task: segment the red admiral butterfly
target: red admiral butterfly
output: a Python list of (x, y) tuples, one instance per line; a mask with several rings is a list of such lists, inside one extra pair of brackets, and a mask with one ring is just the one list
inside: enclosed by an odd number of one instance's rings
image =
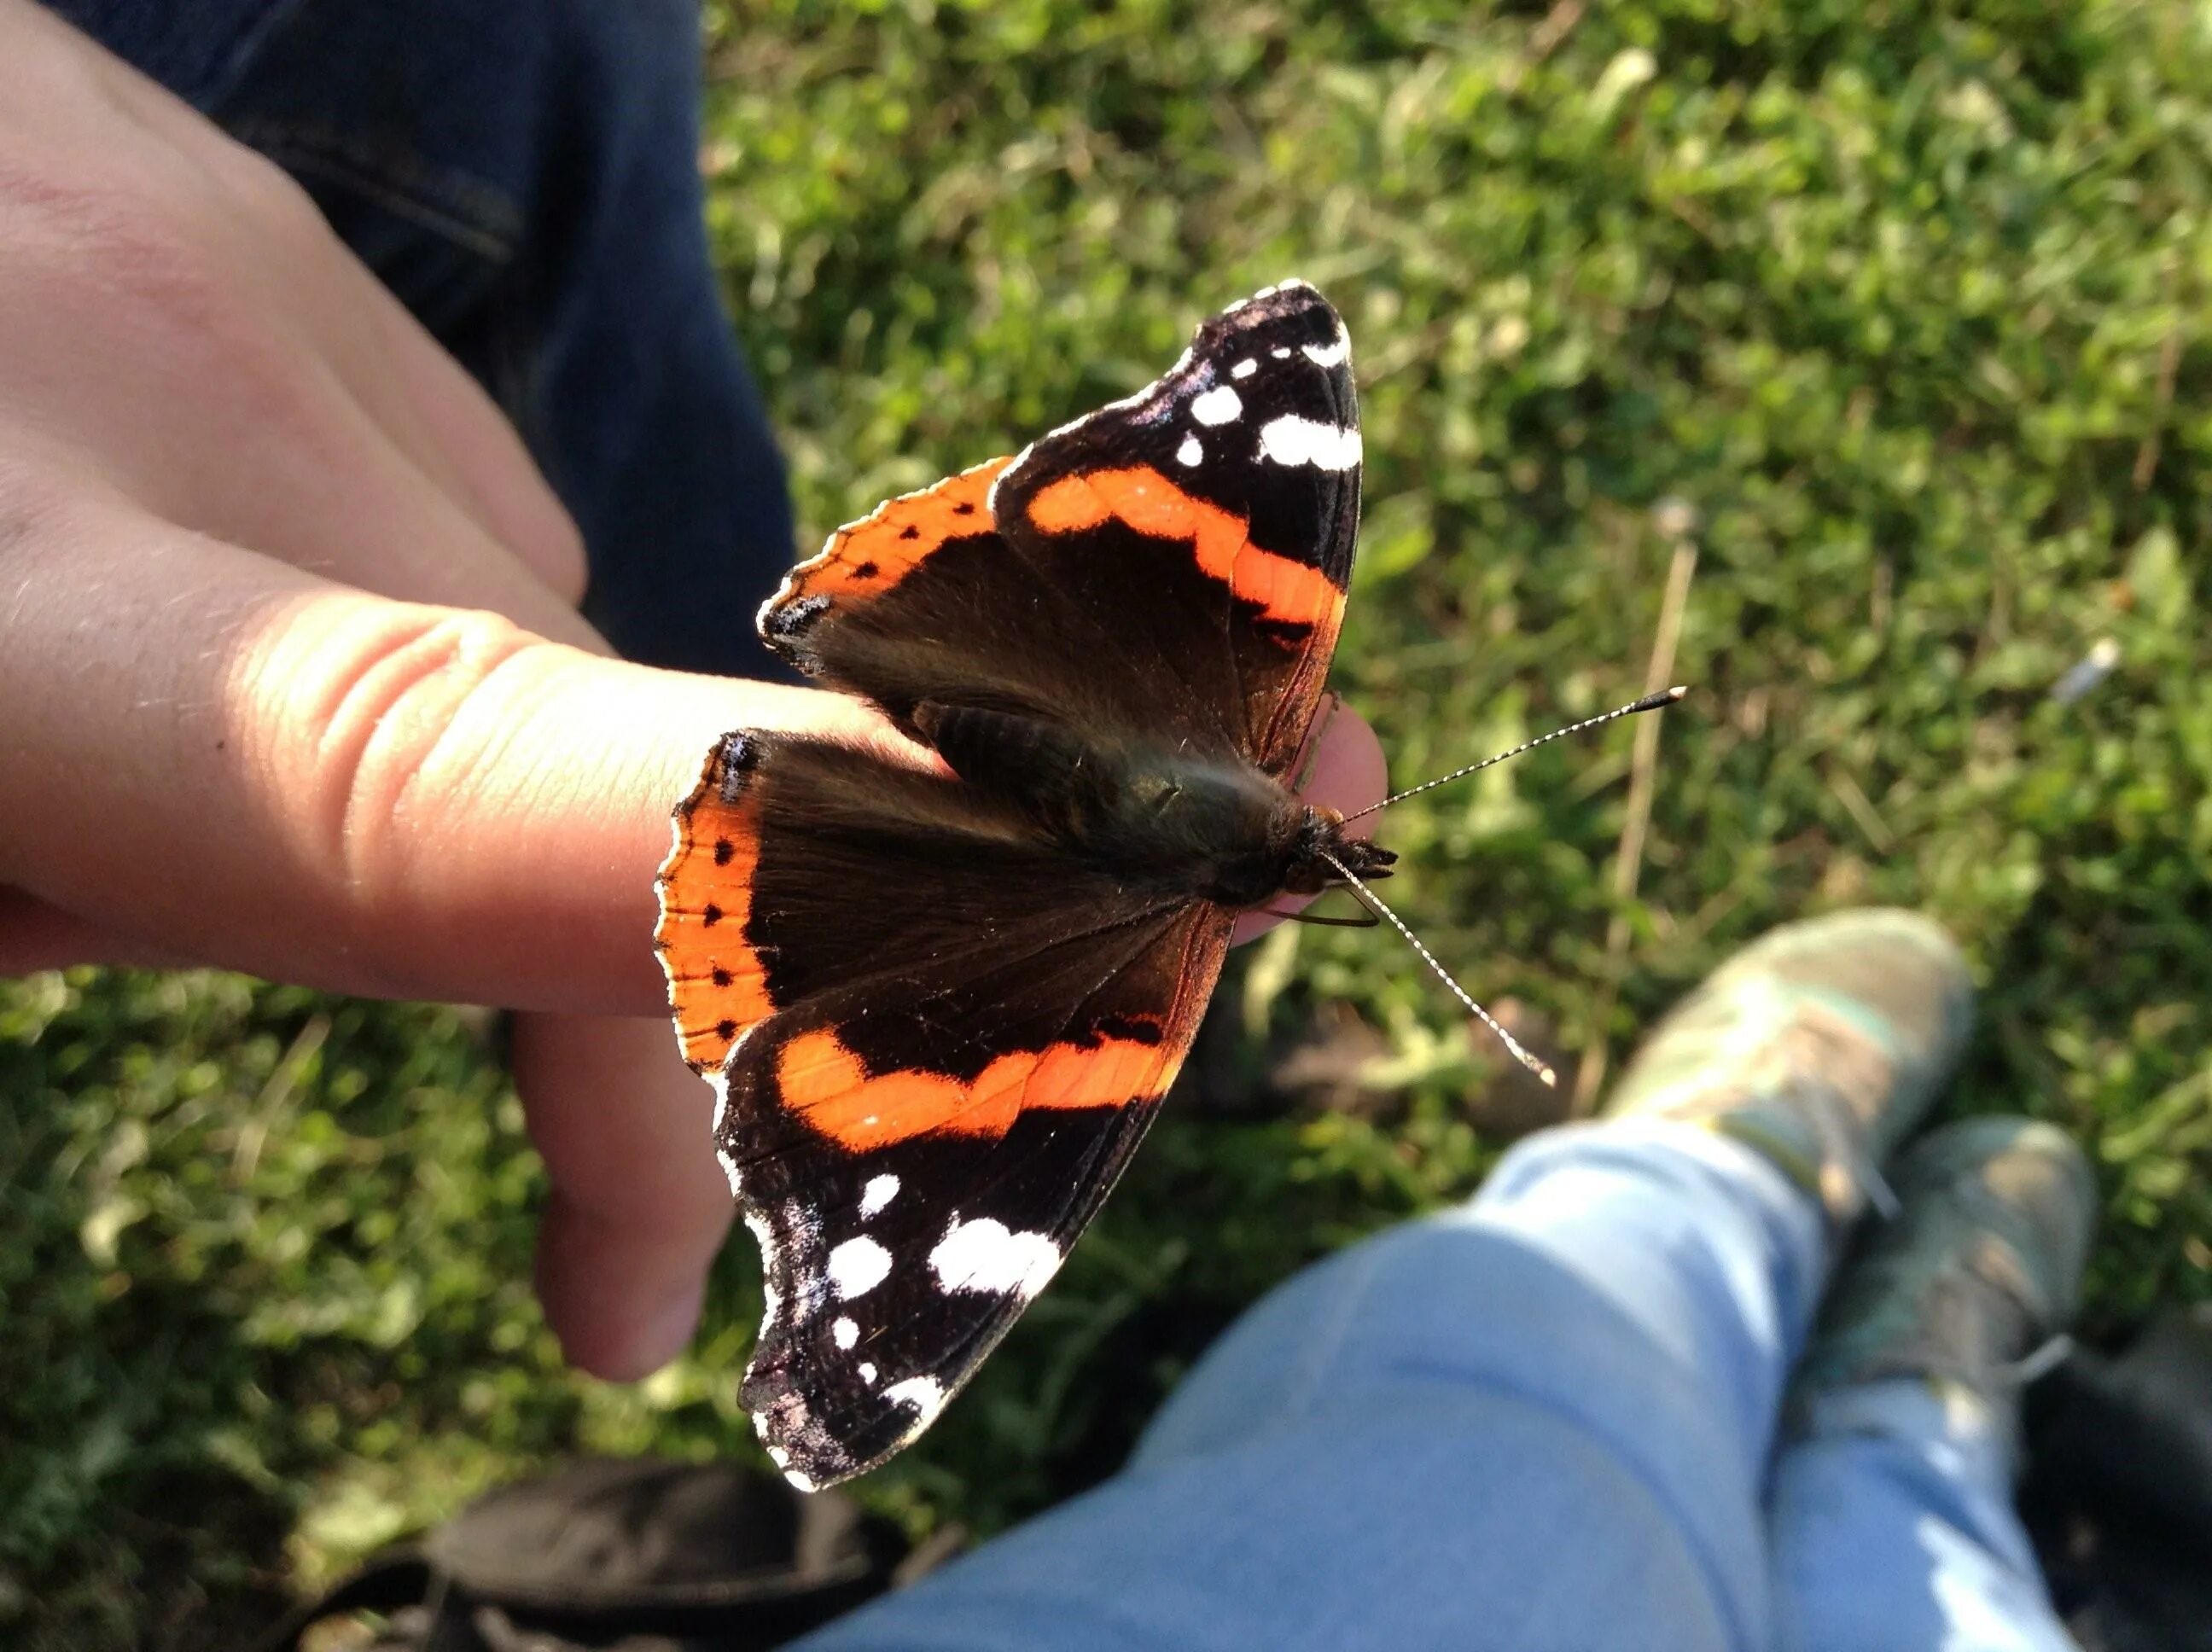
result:
[(1277, 899), (1387, 877), (1393, 856), (1290, 789), (1340, 629), (1358, 517), (1361, 446), (1346, 331), (1317, 291), (1295, 280), (1265, 290), (1206, 322), (1176, 367), (1139, 392), (838, 530), (762, 610), (761, 633), (779, 653), (827, 684), (866, 696), (945, 762), (950, 776), (915, 771), (854, 746), (779, 732), (728, 735), (676, 814), (676, 847), (661, 871), (659, 939), (685, 1057), (716, 1086), (716, 1148), (766, 1259), (767, 1314), (742, 1392), (772, 1457), (802, 1489), (860, 1474), (920, 1435), (1044, 1286), (1127, 1163), (1190, 1046), (1238, 915)]

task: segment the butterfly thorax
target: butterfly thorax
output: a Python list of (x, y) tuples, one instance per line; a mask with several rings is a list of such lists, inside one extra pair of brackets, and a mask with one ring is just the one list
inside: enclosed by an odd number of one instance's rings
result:
[(1101, 741), (1053, 720), (991, 708), (931, 703), (917, 708), (915, 723), (961, 778), (1009, 808), (1060, 848), (1126, 882), (1154, 886), (1164, 896), (1205, 899), (1235, 909), (1259, 907), (1285, 893), (1311, 895), (1345, 881), (1334, 862), (1342, 861), (1361, 878), (1388, 876), (1390, 853), (1349, 835), (1336, 811), (1306, 805), (1282, 783), (1235, 753), (1197, 752), (1137, 738)]

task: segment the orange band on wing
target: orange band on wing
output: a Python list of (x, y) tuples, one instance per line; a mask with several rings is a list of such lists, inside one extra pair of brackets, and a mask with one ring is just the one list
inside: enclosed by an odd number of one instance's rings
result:
[(1011, 461), (1003, 456), (970, 468), (922, 490), (889, 500), (866, 518), (845, 525), (832, 534), (819, 556), (793, 571), (777, 604), (814, 597), (848, 593), (871, 595), (886, 590), (947, 541), (989, 531), (994, 521), (988, 504), (991, 484)]
[(781, 1101), (813, 1128), (853, 1151), (870, 1150), (936, 1131), (981, 1136), (1003, 1136), (1024, 1109), (1119, 1106), (1154, 1098), (1164, 1060), (1163, 1044), (1108, 1037), (1093, 1045), (1058, 1044), (1039, 1052), (1012, 1052), (994, 1060), (969, 1084), (945, 1075), (909, 1070), (870, 1076), (862, 1062), (827, 1029), (799, 1035), (777, 1052), (776, 1076)]
[(685, 1059), (701, 1071), (720, 1066), (738, 1036), (773, 1011), (762, 960), (745, 938), (758, 854), (758, 808), (748, 797), (728, 804), (720, 797), (722, 756), (718, 747), (698, 787), (676, 813), (674, 847), (659, 875), (661, 913), (655, 933)]
[(1184, 491), (1160, 471), (1146, 465), (1066, 476), (1038, 489), (1028, 504), (1029, 517), (1045, 533), (1078, 532), (1115, 519), (1143, 534), (1192, 542), (1203, 571), (1228, 585), (1235, 597), (1260, 607), (1268, 620), (1318, 627), (1326, 622), (1345, 594), (1319, 568), (1251, 544), (1247, 520)]

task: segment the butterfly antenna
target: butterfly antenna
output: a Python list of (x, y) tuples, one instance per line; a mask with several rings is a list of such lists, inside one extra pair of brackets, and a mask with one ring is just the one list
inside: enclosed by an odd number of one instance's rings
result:
[(1458, 1000), (1501, 1041), (1510, 1053), (1548, 1087), (1557, 1087), (1557, 1074), (1550, 1066), (1529, 1052), (1489, 1012), (1458, 984), (1411, 930), (1372, 890), (1338, 858), (1323, 850), (1322, 855), (1370, 910), (1393, 926)]
[(1649, 695), (1604, 714), (1574, 723), (1485, 759), (1389, 797), (1376, 804), (1344, 817), (1347, 823), (1364, 817), (1391, 805), (1457, 780), (1555, 740), (1577, 734), (1632, 714), (1662, 708), (1677, 702), (1687, 695), (1687, 687), (1679, 685)]

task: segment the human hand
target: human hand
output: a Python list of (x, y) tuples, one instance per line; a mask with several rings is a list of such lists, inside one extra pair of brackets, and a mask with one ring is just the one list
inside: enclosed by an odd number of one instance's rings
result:
[[(284, 174), (25, 0), (0, 0), (0, 975), (76, 963), (213, 963), (343, 992), (514, 1006), (516, 1079), (553, 1184), (540, 1240), (540, 1294), (571, 1358), (610, 1377), (642, 1375), (686, 1340), (732, 1206), (707, 1144), (708, 1091), (678, 1059), (650, 937), (653, 874), (669, 842), (668, 815), (713, 740), (731, 728), (805, 729), (898, 744), (864, 703), (808, 689), (678, 675), (615, 661), (574, 610), (585, 569), (576, 532), (495, 408), (338, 243)], [(1338, 718), (1310, 789), (1347, 809), (1381, 796), (1381, 758), (1364, 723)]]

